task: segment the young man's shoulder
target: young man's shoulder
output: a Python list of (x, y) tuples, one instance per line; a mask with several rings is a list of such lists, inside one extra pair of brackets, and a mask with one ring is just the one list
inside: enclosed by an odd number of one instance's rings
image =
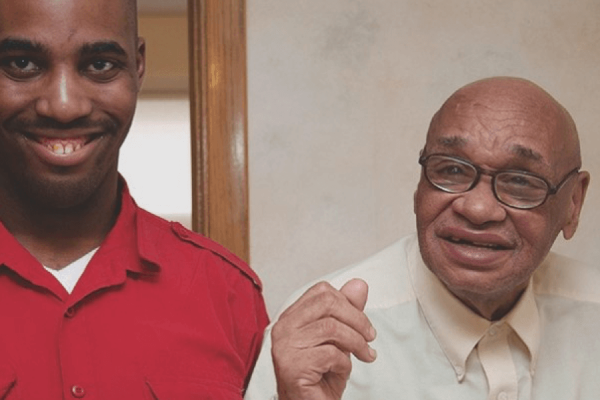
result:
[(178, 268), (222, 268), (224, 274), (239, 273), (252, 282), (255, 287), (260, 290), (262, 285), (256, 273), (249, 267), (247, 263), (220, 244), (198, 233), (192, 231), (178, 222), (169, 221), (140, 208), (137, 215), (138, 219), (137, 225), (143, 239), (141, 245), (151, 249), (163, 264), (170, 264), (175, 260)]

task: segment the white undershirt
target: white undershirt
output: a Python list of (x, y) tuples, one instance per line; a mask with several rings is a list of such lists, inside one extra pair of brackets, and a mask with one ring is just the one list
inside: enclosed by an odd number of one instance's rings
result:
[(96, 248), (91, 251), (60, 270), (52, 269), (44, 266), (45, 269), (55, 276), (57, 280), (61, 283), (69, 294), (71, 293), (84, 271), (86, 267), (98, 248)]

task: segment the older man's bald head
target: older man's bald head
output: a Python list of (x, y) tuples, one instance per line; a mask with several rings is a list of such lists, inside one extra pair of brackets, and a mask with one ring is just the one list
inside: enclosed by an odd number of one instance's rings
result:
[(449, 121), (455, 121), (477, 119), (479, 130), (489, 129), (487, 134), (492, 141), (499, 129), (508, 129), (518, 131), (526, 125), (535, 129), (534, 135), (538, 135), (539, 140), (547, 144), (547, 153), (551, 157), (547, 162), (560, 170), (581, 165), (580, 145), (577, 130), (574, 122), (567, 110), (542, 88), (525, 79), (509, 77), (493, 77), (474, 82), (463, 87), (454, 93), (443, 105), (432, 120), (428, 134), (428, 143), (439, 134), (439, 130), (448, 125)]

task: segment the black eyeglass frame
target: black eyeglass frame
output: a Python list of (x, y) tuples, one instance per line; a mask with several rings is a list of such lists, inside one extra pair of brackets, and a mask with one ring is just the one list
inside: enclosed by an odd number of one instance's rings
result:
[[(520, 170), (500, 170), (494, 171), (483, 168), (468, 161), (461, 158), (439, 153), (425, 155), (420, 155), (418, 162), (422, 167), (425, 176), (428, 182), (438, 189), (448, 193), (464, 193), (473, 189), (478, 183), (482, 174), (492, 177), (491, 185), (493, 193), (496, 199), (501, 203), (509, 207), (517, 209), (532, 209), (540, 206), (545, 203), (549, 196), (557, 193), (568, 180), (570, 177), (579, 172), (581, 167), (577, 167), (566, 174), (564, 178), (555, 186), (551, 184), (544, 178), (536, 174)], [(538, 204), (530, 206), (517, 206), (508, 204), (499, 197), (496, 188), (496, 176), (505, 173), (515, 173), (529, 176), (543, 181), (547, 187), (546, 195), (542, 201)], [(477, 173), (474, 180), (467, 189), (459, 191), (453, 191), (432, 182), (427, 173), (426, 165), (429, 159), (434, 156), (449, 159), (474, 168)]]

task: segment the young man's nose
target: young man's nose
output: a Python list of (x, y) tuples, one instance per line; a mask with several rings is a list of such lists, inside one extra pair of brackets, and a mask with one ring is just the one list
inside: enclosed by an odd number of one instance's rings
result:
[(46, 82), (40, 92), (36, 104), (36, 112), (41, 116), (53, 119), (62, 123), (68, 123), (90, 114), (92, 110), (91, 94), (86, 89), (84, 79), (78, 72), (64, 68), (53, 73), (45, 77)]

